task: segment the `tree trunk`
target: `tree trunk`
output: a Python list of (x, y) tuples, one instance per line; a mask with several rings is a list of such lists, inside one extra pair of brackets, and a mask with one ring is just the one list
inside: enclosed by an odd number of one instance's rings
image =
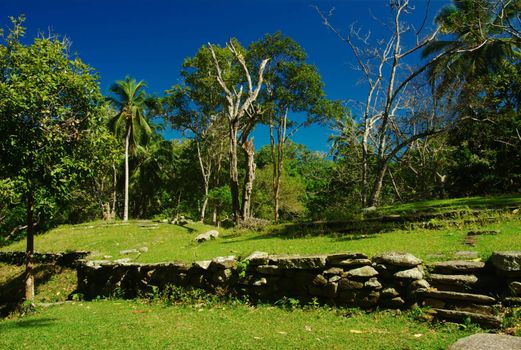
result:
[(389, 168), (388, 171), (395, 193), (400, 201), (403, 201), (402, 197), (396, 182), (391, 170)]
[(385, 160), (380, 160), (378, 165), (374, 183), (369, 203), (367, 204), (370, 206), (379, 206), (380, 202), (381, 189), (382, 189), (384, 177), (387, 170), (387, 161)]
[(114, 220), (116, 217), (116, 212), (117, 192), (117, 173), (116, 168), (114, 164), (112, 164), (113, 174), (113, 183), (112, 202), (112, 206), (110, 214), (111, 220)]
[(129, 127), (127, 133), (125, 140), (125, 177), (124, 200), (124, 208), (123, 221), (128, 221), (128, 217), (129, 195), (129, 147), (131, 131), (131, 127)]
[(200, 222), (203, 223), (204, 223), (205, 216), (206, 210), (208, 203), (208, 194), (209, 192), (208, 183), (205, 183), (205, 189), (204, 187), (205, 194), (203, 202), (200, 213)]
[(212, 218), (212, 224), (215, 226), (217, 226), (218, 220), (217, 222), (218, 210), (218, 206), (219, 205), (215, 204), (213, 209)]
[(27, 235), (26, 258), (25, 287), (25, 300), (32, 303), (34, 299), (34, 286), (33, 265), (34, 243), (34, 219), (33, 215), (34, 211), (34, 198), (32, 192), (28, 194), (27, 203)]
[(274, 211), (274, 220), (276, 224), (279, 220), (280, 196), (280, 190), (284, 158), (284, 148), (286, 136), (287, 112), (286, 108), (286, 112), (280, 111), (280, 119), (278, 120), (277, 131), (277, 143), (275, 143), (273, 119), (270, 119), (270, 136), (271, 154), (273, 166), (273, 179), (272, 183)]
[(253, 137), (250, 141), (246, 140), (242, 147), (245, 153), (245, 157), (247, 166), (247, 171), (245, 177), (243, 194), (242, 209), (242, 218), (247, 219), (251, 217), (251, 198), (253, 187), (253, 183), (255, 178), (255, 174), (256, 166), (254, 158), (254, 150)]
[(240, 217), (240, 211), (239, 188), (238, 174), (237, 145), (237, 136), (238, 128), (234, 123), (230, 123), (229, 128), (229, 155), (230, 163), (229, 167), (230, 183), (230, 188), (232, 200), (232, 218), (235, 224), (238, 225)]
[(367, 203), (367, 189), (368, 167), (368, 149), (369, 135), (370, 129), (367, 121), (366, 120), (362, 144), (362, 163), (361, 186), (361, 197), (362, 207), (366, 207)]
[(204, 224), (205, 215), (208, 202), (209, 186), (211, 174), (211, 162), (207, 161), (208, 169), (205, 169), (202, 153), (200, 147), (199, 141), (196, 139), (196, 144), (198, 157), (201, 173), (203, 178), (204, 190), (204, 197), (202, 206), (200, 210), (200, 222)]
[[(219, 143), (220, 147), (219, 148), (219, 154), (217, 160), (215, 175), (215, 187), (219, 187), (220, 185), (220, 175), (222, 167), (223, 149), (224, 145), (223, 143)], [(220, 227), (220, 218), (221, 204), (217, 201), (215, 201), (213, 212), (212, 222), (214, 226)]]

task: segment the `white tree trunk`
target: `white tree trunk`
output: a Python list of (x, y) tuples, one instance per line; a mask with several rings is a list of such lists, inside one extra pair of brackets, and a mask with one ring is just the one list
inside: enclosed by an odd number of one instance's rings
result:
[(124, 201), (124, 208), (123, 221), (128, 221), (128, 217), (129, 195), (129, 147), (131, 131), (131, 129), (129, 126), (125, 141), (125, 178)]

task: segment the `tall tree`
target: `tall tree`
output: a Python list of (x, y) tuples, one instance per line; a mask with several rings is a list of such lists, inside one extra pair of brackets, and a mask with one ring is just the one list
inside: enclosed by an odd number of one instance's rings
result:
[(32, 302), (34, 295), (34, 278), (32, 274), (34, 246), (34, 235), (41, 227), (46, 213), (52, 210), (53, 205), (68, 197), (74, 184), (91, 173), (92, 169), (89, 155), (83, 152), (89, 150), (89, 139), (97, 136), (97, 126), (102, 125), (103, 100), (96, 80), (91, 69), (78, 58), (69, 56), (69, 43), (54, 36), (36, 38), (31, 44), (21, 43), (24, 35), (23, 18), (11, 18), (12, 25), (0, 48), (0, 134), (4, 136), (0, 137), (0, 179), (10, 179), (25, 202), (27, 227), (25, 299)]
[(135, 79), (127, 76), (124, 80), (117, 81), (109, 88), (113, 96), (109, 97), (109, 101), (117, 109), (117, 113), (111, 121), (111, 127), (117, 136), (124, 135), (125, 159), (124, 211), (123, 216), (123, 220), (128, 222), (129, 194), (129, 179), (130, 175), (129, 164), (129, 156), (132, 151), (134, 155), (137, 148), (142, 142), (144, 138), (151, 134), (151, 129), (145, 116), (146, 100), (146, 95), (144, 91), (146, 84), (142, 81), (137, 82)]
[(266, 66), (264, 77), (266, 87), (261, 93), (259, 101), (263, 106), (264, 118), (269, 127), (271, 152), (273, 170), (272, 187), (275, 223), (279, 218), (280, 194), (281, 182), (284, 166), (285, 146), (290, 136), (300, 128), (327, 118), (338, 117), (337, 113), (342, 113), (342, 106), (327, 101), (323, 90), (324, 84), (315, 66), (306, 63), (307, 56), (302, 47), (292, 39), (279, 33), (267, 34), (262, 40), (252, 43), (249, 56), (253, 66), (258, 66), (263, 58), (270, 56), (270, 60)]
[[(225, 111), (228, 126), (230, 185), (232, 196), (233, 219), (237, 225), (240, 218), (248, 218), (250, 214), (251, 196), (255, 169), (253, 139), (249, 140), (248, 138), (256, 123), (260, 113), (255, 104), (263, 85), (265, 68), (270, 58), (263, 58), (257, 67), (249, 67), (245, 58), (245, 51), (236, 40), (231, 39), (225, 49), (217, 48), (210, 44), (208, 46), (212, 56), (217, 81), (222, 90), (226, 102)], [(242, 211), (240, 206), (237, 150), (239, 137), (245, 152), (247, 168), (243, 192)], [(255, 71), (258, 79), (254, 83), (251, 71)], [(234, 81), (229, 79), (230, 75), (235, 77)], [(231, 53), (231, 55), (223, 52), (223, 51)]]

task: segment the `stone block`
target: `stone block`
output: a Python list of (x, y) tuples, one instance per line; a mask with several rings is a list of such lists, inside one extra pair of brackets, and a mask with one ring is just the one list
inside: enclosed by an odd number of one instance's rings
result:
[(323, 269), (326, 265), (327, 255), (312, 255), (310, 256), (270, 256), (270, 261), (276, 261), (280, 269), (303, 269), (308, 270)]
[(394, 272), (394, 277), (398, 279), (405, 280), (419, 280), (423, 279), (423, 272), (417, 267), (415, 267), (410, 269), (399, 271), (395, 273)]
[(264, 265), (268, 264), (269, 259), (269, 255), (265, 252), (255, 251), (245, 258), (245, 260), (249, 261), (250, 266)]
[(212, 260), (209, 267), (211, 269), (232, 269), (236, 268), (237, 264), (237, 260), (236, 260), (235, 256), (227, 256), (223, 257), (217, 257), (213, 259)]
[(422, 260), (421, 260), (409, 253), (390, 252), (388, 253), (383, 253), (373, 257), (373, 261), (380, 264), (386, 265), (390, 265), (406, 267), (415, 267), (422, 264)]
[(255, 267), (255, 271), (256, 271), (259, 273), (267, 275), (279, 275), (282, 273), (281, 272), (278, 265), (260, 265)]
[(485, 263), (476, 261), (454, 260), (456, 261), (447, 261), (434, 263), (431, 267), (433, 273), (446, 274), (473, 274), (481, 272), (485, 268)]
[(506, 251), (504, 252), (494, 252), (489, 260), (494, 268), (508, 276), (521, 276), (521, 251)]
[(365, 266), (358, 268), (347, 271), (347, 276), (349, 277), (370, 278), (378, 275), (379, 274), (377, 270), (370, 266)]

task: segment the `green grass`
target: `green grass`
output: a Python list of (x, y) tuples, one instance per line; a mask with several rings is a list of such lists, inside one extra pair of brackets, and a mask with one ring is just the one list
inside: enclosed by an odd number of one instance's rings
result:
[[(463, 250), (476, 250), (482, 258), (488, 257), (493, 251), (508, 250), (521, 250), (521, 222), (517, 216), (494, 223), (481, 226), (476, 224), (459, 227), (451, 227), (439, 230), (421, 229), (401, 230), (372, 234), (334, 234), (294, 236), (276, 235), (247, 231), (238, 232), (222, 230), (220, 239), (200, 244), (194, 242), (194, 236), (213, 227), (197, 224), (191, 224), (184, 227), (167, 224), (156, 224), (140, 221), (124, 225), (120, 223), (110, 224), (99, 222), (74, 226), (61, 226), (45, 234), (37, 236), (35, 242), (36, 250), (41, 251), (87, 250), (92, 252), (90, 259), (101, 259), (106, 256), (110, 256), (114, 259), (129, 257), (135, 261), (142, 262), (181, 261), (189, 262), (227, 255), (245, 256), (256, 250), (282, 254), (322, 254), (349, 251), (366, 253), (370, 256), (387, 251), (402, 251), (409, 252), (429, 262), (453, 258), (455, 252)], [(486, 230), (499, 230), (500, 234), (476, 236), (476, 247), (469, 247), (462, 242), (468, 230)], [(121, 255), (119, 251), (147, 246), (149, 251), (141, 254)], [(0, 250), (24, 250), (24, 242), (20, 241)]]
[(452, 324), (433, 326), (428, 323), (415, 321), (410, 313), (398, 313), (390, 311), (368, 314), (357, 311), (349, 313), (342, 309), (334, 311), (322, 308), (307, 310), (289, 310), (266, 306), (253, 307), (245, 305), (234, 305), (222, 304), (209, 307), (169, 306), (132, 301), (99, 301), (95, 302), (77, 302), (38, 310), (37, 314), (15, 319), (0, 321), (0, 348), (7, 349), (224, 349), (375, 349), (443, 349), (457, 339), (478, 330), (472, 327), (463, 330)]
[(493, 209), (507, 207), (521, 207), (521, 194), (515, 194), (513, 195), (490, 196), (484, 197), (470, 197), (435, 200), (431, 200), (387, 206), (378, 209), (379, 212), (383, 214), (404, 214), (425, 213), (442, 213), (454, 210), (472, 209), (476, 210), (483, 209)]

